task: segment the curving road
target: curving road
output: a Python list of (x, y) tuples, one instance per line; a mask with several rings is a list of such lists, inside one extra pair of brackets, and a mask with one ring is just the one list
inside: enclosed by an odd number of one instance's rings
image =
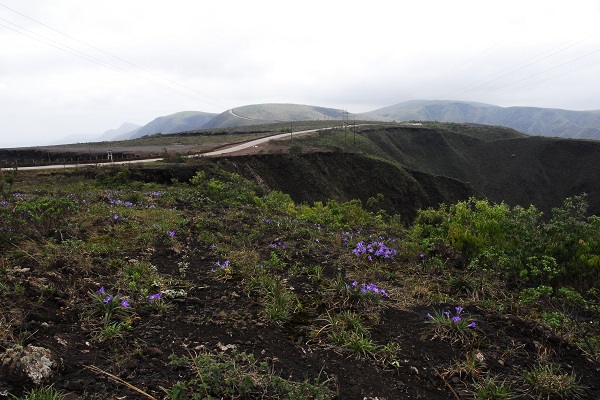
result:
[[(341, 127), (331, 127), (329, 128), (322, 128), (300, 131), (289, 133), (284, 133), (253, 140), (228, 147), (223, 148), (209, 152), (187, 156), (190, 157), (209, 157), (222, 156), (250, 148), (267, 142), (273, 140), (277, 140), (289, 138), (293, 136), (315, 132), (322, 130), (329, 130)], [(109, 163), (93, 163), (71, 164), (39, 166), (23, 167), (18, 167), (18, 170), (45, 170), (52, 169), (73, 168), (90, 166), (94, 166), (98, 167), (110, 165), (124, 165), (138, 163), (143, 163), (161, 161), (165, 158), (153, 158), (151, 159), (145, 159), (113, 162)], [(2, 171), (10, 171), (16, 168), (1, 168)]]
[(238, 118), (244, 119), (247, 120), (256, 120), (253, 118), (247, 117), (236, 114), (233, 110), (234, 109), (230, 109), (228, 110), (229, 114), (230, 114)]
[(272, 140), (285, 139), (294, 136), (302, 134), (310, 133), (325, 129), (334, 129), (332, 128), (320, 128), (318, 129), (314, 129), (295, 132), (289, 133), (284, 133), (271, 136), (263, 138), (253, 140), (230, 147), (228, 147), (216, 150), (210, 152), (192, 156), (192, 157), (205, 156), (219, 156), (228, 154), (247, 149), (255, 146), (261, 144), (265, 143)]

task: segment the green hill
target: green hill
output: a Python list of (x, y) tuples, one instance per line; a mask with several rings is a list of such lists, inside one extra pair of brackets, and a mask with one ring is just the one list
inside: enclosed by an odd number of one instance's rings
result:
[(269, 123), (302, 121), (347, 120), (369, 120), (388, 121), (389, 119), (379, 116), (367, 114), (354, 114), (338, 109), (306, 105), (272, 103), (274, 104), (260, 104), (243, 106), (228, 110), (220, 114), (210, 121), (205, 124), (202, 129), (233, 127), (238, 126), (246, 126)]
[(125, 135), (127, 139), (131, 139), (138, 138), (143, 136), (157, 134), (157, 133), (166, 134), (197, 129), (213, 118), (217, 114), (194, 111), (184, 111), (169, 115), (160, 117), (159, 117), (147, 124)]

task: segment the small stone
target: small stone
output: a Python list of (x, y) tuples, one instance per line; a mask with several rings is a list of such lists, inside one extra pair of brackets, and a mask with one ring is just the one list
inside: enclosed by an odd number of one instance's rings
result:
[(475, 353), (475, 357), (479, 362), (483, 362), (485, 361), (485, 357), (483, 353), (481, 351), (477, 350)]
[(50, 350), (42, 347), (29, 345), (26, 347), (16, 346), (7, 350), (1, 358), (3, 360), (0, 371), (0, 376), (5, 377), (9, 381), (24, 383), (29, 381), (37, 385), (48, 380), (54, 373), (58, 365)]
[(157, 358), (162, 356), (163, 355), (163, 351), (158, 348), (154, 347), (149, 347), (145, 349), (144, 350), (144, 354), (149, 357), (153, 358)]

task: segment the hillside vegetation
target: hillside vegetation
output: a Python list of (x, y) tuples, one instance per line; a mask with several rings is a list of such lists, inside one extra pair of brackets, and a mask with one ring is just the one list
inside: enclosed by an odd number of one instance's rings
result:
[[(289, 195), (252, 182), (213, 163), (196, 163), (191, 178), (159, 183), (148, 179), (155, 170), (113, 168), (37, 173), (3, 172), (0, 189), (0, 397), (22, 399), (96, 399), (121, 398), (178, 399), (451, 399), (592, 399), (600, 397), (600, 220), (586, 212), (586, 196), (569, 197), (544, 218), (536, 207), (512, 207), (504, 203), (473, 198), (420, 210), (408, 226), (397, 216), (378, 211), (378, 195), (366, 201), (296, 203)], [(463, 135), (462, 141), (476, 147), (488, 142)]]

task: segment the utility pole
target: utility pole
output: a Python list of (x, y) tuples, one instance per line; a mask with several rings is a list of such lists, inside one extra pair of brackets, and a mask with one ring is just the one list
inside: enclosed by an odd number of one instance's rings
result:
[(348, 132), (347, 128), (348, 122), (348, 112), (347, 110), (343, 110), (343, 121), (345, 137), (345, 142), (344, 146), (347, 147), (347, 136)]

